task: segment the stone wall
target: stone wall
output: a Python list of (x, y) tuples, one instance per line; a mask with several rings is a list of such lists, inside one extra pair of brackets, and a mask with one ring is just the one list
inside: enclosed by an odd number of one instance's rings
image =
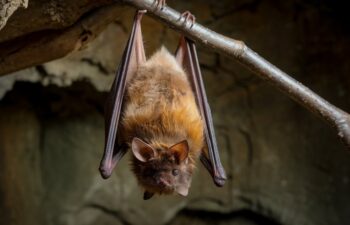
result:
[[(216, 188), (203, 166), (199, 165), (188, 197), (173, 196), (169, 197), (162, 196), (146, 201), (142, 201), (142, 193), (130, 171), (127, 155), (109, 180), (102, 180), (97, 170), (102, 153), (104, 137), (103, 104), (128, 35), (134, 10), (121, 6), (118, 18), (93, 42), (85, 49), (58, 60), (14, 73), (0, 78), (0, 92), (3, 96), (0, 105), (0, 224), (46, 224), (50, 225), (169, 224), (226, 224), (249, 225), (257, 224), (320, 225), (347, 224), (350, 219), (350, 155), (327, 125), (238, 64), (199, 45), (199, 57), (212, 110), (222, 159), (229, 178), (224, 188)], [(247, 45), (333, 103), (346, 111), (350, 111), (349, 20), (341, 3), (291, 0), (278, 2), (265, 0), (211, 1), (168, 1), (169, 5), (180, 11), (189, 10), (195, 14), (198, 22), (228, 36), (245, 41)], [(171, 50), (175, 49), (179, 35), (146, 16), (143, 22), (145, 45), (149, 55), (163, 44)]]

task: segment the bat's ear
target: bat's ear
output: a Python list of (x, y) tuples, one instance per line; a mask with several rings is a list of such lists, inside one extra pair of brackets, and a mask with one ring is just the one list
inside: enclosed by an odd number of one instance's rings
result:
[(133, 138), (131, 147), (132, 149), (133, 154), (139, 161), (146, 162), (153, 158), (157, 155), (157, 152), (153, 149), (154, 148), (140, 139), (135, 137), (136, 138)]
[(189, 149), (189, 148), (188, 144), (187, 139), (176, 144), (171, 147), (170, 146), (170, 150), (173, 154), (178, 162), (182, 162), (184, 160), (188, 157)]

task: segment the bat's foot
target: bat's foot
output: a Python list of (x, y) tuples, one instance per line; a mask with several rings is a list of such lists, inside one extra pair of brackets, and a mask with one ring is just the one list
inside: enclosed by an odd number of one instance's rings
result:
[(166, 7), (166, 0), (155, 0), (153, 4), (155, 5), (157, 11), (158, 10), (162, 10), (164, 7), (165, 5)]
[(137, 21), (141, 21), (142, 17), (146, 12), (147, 14), (147, 10), (137, 10), (137, 12), (135, 16), (135, 18)]
[(141, 15), (145, 14), (146, 12), (147, 14), (147, 10), (145, 9), (141, 10), (138, 10), (137, 13)]
[(196, 19), (194, 15), (189, 11), (186, 11), (182, 13), (180, 19), (180, 21), (183, 17), (184, 21), (184, 25), (185, 24), (189, 22), (191, 23), (190, 28), (192, 28), (194, 24)]

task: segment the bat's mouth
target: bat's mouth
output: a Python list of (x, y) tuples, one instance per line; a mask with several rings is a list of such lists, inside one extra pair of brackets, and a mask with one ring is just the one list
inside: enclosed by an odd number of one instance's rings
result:
[(172, 194), (175, 190), (173, 186), (156, 185), (152, 185), (154, 186), (148, 188), (147, 190), (148, 190), (154, 193), (163, 194)]
[(159, 178), (157, 181), (157, 185), (161, 186), (159, 187), (167, 188), (173, 186), (169, 181), (163, 178)]

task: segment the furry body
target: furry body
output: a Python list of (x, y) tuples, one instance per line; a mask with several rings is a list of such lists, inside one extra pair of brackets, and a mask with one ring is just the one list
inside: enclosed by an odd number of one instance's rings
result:
[[(184, 140), (187, 140), (189, 150), (187, 159), (182, 164), (178, 162), (176, 166), (182, 166), (179, 170), (191, 176), (196, 160), (199, 156), (203, 148), (203, 123), (197, 107), (193, 93), (189, 82), (185, 73), (174, 57), (164, 48), (162, 48), (143, 64), (139, 66), (127, 85), (127, 93), (124, 100), (123, 113), (121, 120), (120, 135), (122, 143), (126, 143), (130, 146), (134, 137), (138, 137), (148, 144), (157, 151), (158, 163), (161, 164), (152, 166), (161, 169), (175, 167), (176, 161), (171, 162), (172, 157), (169, 150), (170, 147)], [(147, 167), (147, 163), (141, 163), (134, 157), (132, 163), (135, 174), (140, 184), (148, 191), (154, 193), (171, 193), (174, 189), (168, 189), (150, 185), (147, 179), (143, 173)]]

